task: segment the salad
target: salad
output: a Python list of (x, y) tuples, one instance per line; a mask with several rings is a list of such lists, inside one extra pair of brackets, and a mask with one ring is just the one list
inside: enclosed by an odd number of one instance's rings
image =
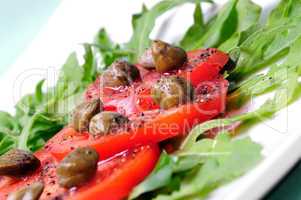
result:
[[(24, 96), (16, 105), (15, 115), (2, 111), (0, 113), (0, 199), (18, 200), (59, 199), (93, 200), (152, 199), (160, 200), (193, 199), (204, 199), (215, 189), (246, 173), (264, 159), (261, 153), (262, 147), (241, 131), (240, 127), (253, 125), (271, 117), (277, 112), (300, 98), (300, 85), (298, 81), (300, 75), (301, 29), (301, 2), (297, 0), (282, 0), (265, 19), (261, 13), (261, 7), (249, 0), (230, 0), (214, 15), (208, 21), (204, 21), (201, 4), (212, 1), (163, 0), (151, 8), (143, 7), (141, 12), (132, 17), (133, 34), (129, 42), (122, 44), (114, 43), (104, 29), (100, 29), (93, 42), (82, 44), (85, 51), (83, 64), (79, 64), (77, 54), (72, 52), (62, 67), (57, 84), (51, 88), (43, 88), (44, 79), (38, 83), (34, 93)], [(195, 3), (194, 21), (180, 41), (170, 44), (157, 38), (153, 39), (149, 37), (157, 18), (169, 10), (186, 3)], [(273, 95), (257, 108), (248, 107), (251, 98), (269, 94)]]

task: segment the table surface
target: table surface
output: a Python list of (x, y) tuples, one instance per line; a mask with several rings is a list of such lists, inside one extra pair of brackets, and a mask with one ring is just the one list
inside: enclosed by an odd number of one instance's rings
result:
[(268, 193), (264, 199), (265, 200), (301, 200), (301, 161), (299, 161), (294, 167), (278, 184)]
[[(1, 57), (0, 62), (0, 73), (2, 73), (17, 59), (43, 27), (59, 3), (59, 0), (27, 0), (23, 1), (15, 0), (0, 0), (0, 53)], [(268, 200), (301, 200), (301, 160), (294, 167), (263, 199)]]

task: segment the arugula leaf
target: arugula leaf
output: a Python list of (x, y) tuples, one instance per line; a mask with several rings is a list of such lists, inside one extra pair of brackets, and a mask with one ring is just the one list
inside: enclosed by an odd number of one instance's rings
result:
[(94, 54), (91, 46), (90, 46), (86, 44), (83, 45), (85, 50), (84, 61), (85, 59), (83, 66), (82, 65), (83, 71), (83, 75), (82, 80), (85, 86), (89, 84), (95, 80), (96, 80), (98, 74), (97, 71), (97, 65), (95, 57), (94, 59)]
[(17, 135), (20, 129), (20, 127), (15, 118), (8, 113), (6, 112), (0, 111), (0, 129), (3, 130), (7, 129), (11, 136), (12, 135)]
[(91, 47), (85, 45), (84, 65), (80, 66), (75, 53), (72, 53), (68, 58), (61, 70), (57, 84), (54, 88), (50, 88), (45, 92), (42, 90), (44, 79), (38, 83), (34, 94), (24, 96), (16, 105), (16, 116), (14, 117), (7, 114), (1, 114), (2, 121), (0, 125), (0, 154), (4, 153), (11, 148), (16, 147), (34, 151), (42, 147), (48, 139), (52, 137), (56, 133), (68, 122), (70, 111), (78, 104), (81, 99), (82, 94), (87, 85), (95, 80), (97, 73), (97, 69), (94, 56)]
[(15, 118), (8, 113), (6, 112), (1, 112), (0, 110), (0, 155), (1, 155), (12, 148), (14, 148), (16, 145), (16, 141), (17, 143), (16, 137), (18, 136), (20, 129), (20, 127)]
[(48, 139), (49, 139), (56, 133), (60, 130), (62, 129), (65, 124), (64, 119), (60, 116), (52, 114), (39, 112), (38, 113), (33, 115), (24, 127), (18, 139), (18, 148), (25, 149), (33, 151), (35, 151), (42, 147)]
[(69, 113), (62, 110), (59, 114), (58, 109), (59, 104), (71, 96), (81, 91), (85, 85), (86, 80), (84, 78), (85, 71), (90, 71), (91, 67), (85, 61), (85, 70), (79, 66), (75, 53), (72, 53), (68, 58), (66, 62), (62, 67), (56, 87), (49, 89), (48, 93), (43, 94), (42, 89), (43, 81), (39, 82), (37, 86), (34, 94), (28, 95), (26, 96), (17, 103), (17, 113), (16, 115), (22, 123), (22, 129), (19, 135), (17, 143), (18, 143), (18, 148), (32, 150), (34, 151), (43, 146), (44, 143), (59, 130), (61, 129), (66, 122), (66, 118)]
[(140, 13), (137, 13), (132, 16), (132, 24), (133, 30), (135, 30), (137, 26), (137, 22), (139, 18), (140, 19), (148, 10), (148, 9), (144, 3), (142, 6), (142, 9)]
[[(228, 51), (237, 46), (247, 37), (252, 33), (259, 29), (260, 26), (258, 22), (260, 18), (261, 12), (261, 7), (249, 0), (239, 0), (236, 6), (237, 14), (237, 25), (236, 32), (227, 40), (222, 44), (218, 47), (223, 50)], [(230, 47), (226, 48), (223, 46), (225, 46), (229, 43), (234, 43), (236, 44), (232, 44), (231, 49)]]
[(301, 25), (300, 21), (301, 17), (301, 2), (293, 0), (287, 1), (284, 0), (273, 10), (268, 18), (267, 24), (257, 31), (252, 34), (239, 46), (241, 51), (241, 56), (238, 62), (237, 67), (231, 75), (230, 73), (229, 79), (234, 80), (240, 80), (249, 75), (253, 73), (267, 65), (275, 63), (287, 56), (289, 47), (292, 46), (301, 35)]
[(188, 50), (192, 49), (193, 46), (195, 41), (202, 37), (205, 31), (205, 27), (202, 10), (200, 3), (196, 3), (195, 9), (194, 12), (194, 24), (189, 28), (180, 42), (180, 46), (186, 50)]
[(250, 27), (258, 22), (260, 18), (261, 12), (261, 7), (254, 3), (250, 0), (239, 0), (236, 7), (238, 15), (238, 24), (237, 31), (242, 31), (246, 30)]
[(169, 183), (171, 180), (171, 176), (173, 171), (173, 167), (175, 163), (173, 158), (166, 153), (164, 151), (161, 155), (159, 160), (155, 168), (151, 174), (130, 193), (129, 199), (134, 199), (136, 198), (142, 194), (149, 192), (162, 187)]
[[(113, 42), (104, 28), (101, 28), (96, 35), (95, 39), (94, 40), (95, 44), (101, 45), (102, 46), (108, 49), (112, 49), (114, 48), (116, 44), (114, 43)], [(101, 48), (100, 50), (102, 50)]]
[[(141, 194), (148, 192), (150, 188), (154, 189), (153, 195), (157, 196), (153, 199), (159, 200), (172, 199), (185, 199), (195, 195), (203, 197), (207, 195), (211, 190), (217, 187), (221, 184), (228, 182), (241, 175), (254, 166), (261, 158), (260, 152), (261, 150), (261, 146), (253, 142), (250, 138), (246, 138), (234, 140), (230, 138), (228, 134), (221, 134), (214, 139), (207, 139), (201, 140), (193, 144), (191, 148), (185, 151), (181, 151), (174, 155), (162, 154), (160, 161), (153, 173), (139, 185), (134, 190), (131, 196), (132, 197), (137, 197), (137, 194)], [(163, 192), (164, 188), (174, 183), (179, 176), (182, 178), (178, 189), (167, 195)], [(189, 161), (194, 164), (184, 170), (176, 170), (183, 165), (183, 160)], [(242, 165), (237, 165), (237, 163), (242, 163)]]
[(258, 30), (260, 26), (258, 23), (261, 13), (261, 7), (249, 0), (239, 0), (236, 7), (237, 12), (237, 16), (238, 24), (236, 30), (236, 31), (231, 37), (221, 44), (218, 48), (224, 51), (229, 51), (234, 48), (238, 46), (251, 34)]
[(266, 51), (276, 39), (279, 34), (284, 32), (293, 26), (289, 24), (285, 24), (287, 25), (282, 25), (270, 28), (265, 27), (257, 31), (249, 37), (239, 46), (240, 50), (240, 57), (238, 61), (237, 66), (234, 71), (230, 74), (229, 79), (232, 80), (239, 80), (248, 75), (263, 67), (269, 61), (274, 58), (278, 60), (281, 59), (280, 53), (288, 47), (286, 46), (278, 46), (279, 50), (275, 53), (267, 55)]
[(214, 22), (206, 32), (203, 37), (202, 37), (194, 43), (193, 48), (194, 49), (200, 48), (203, 47), (216, 47), (230, 37), (235, 31), (237, 27), (237, 12), (235, 7), (236, 7), (238, 0), (230, 0), (222, 9), (217, 16), (217, 17), (214, 21)]
[(219, 49), (226, 52), (230, 52), (235, 49), (237, 48), (247, 39), (253, 34), (257, 31), (260, 30), (261, 26), (260, 24), (256, 23), (255, 23), (247, 29), (240, 32), (238, 32), (234, 33), (231, 37), (221, 44), (218, 48)]
[(167, 11), (175, 7), (183, 4), (189, 2), (195, 2), (195, 0), (163, 0), (157, 4), (149, 10), (144, 11), (143, 15), (136, 19), (134, 24), (135, 24), (133, 32), (133, 34), (130, 40), (126, 45), (127, 48), (135, 52), (130, 58), (131, 62), (135, 63), (145, 50), (145, 49), (149, 47), (150, 43), (150, 41), (149, 36), (155, 24), (156, 19)]
[(233, 117), (235, 118), (223, 119), (218, 119), (212, 120), (194, 127), (182, 144), (181, 147), (181, 149), (185, 150), (191, 148), (195, 142), (196, 142), (200, 135), (206, 132), (207, 131), (217, 127), (223, 127), (228, 126), (232, 124), (238, 120), (237, 118), (241, 119), (241, 117)]
[(51, 93), (44, 94), (42, 90), (42, 87), (44, 83), (44, 80), (39, 81), (36, 86), (35, 93), (33, 94), (25, 95), (24, 97), (19, 100), (15, 106), (16, 110), (16, 114), (15, 117), (21, 127), (25, 126), (29, 118), (33, 116), (42, 106), (45, 102), (53, 96)]
[(290, 48), (290, 50), (288, 55), (285, 61), (285, 64), (289, 66), (301, 66), (301, 60), (299, 58), (301, 50), (301, 35), (294, 43)]
[[(214, 189), (222, 184), (226, 183), (243, 174), (249, 170), (262, 159), (260, 153), (261, 147), (249, 138), (230, 140), (227, 135), (223, 135), (223, 137), (218, 137), (210, 143), (206, 143), (211, 150), (203, 152), (198, 150), (195, 155), (195, 159), (205, 157), (203, 163), (200, 167), (196, 167), (194, 176), (186, 176), (181, 182), (180, 190), (174, 192), (167, 196), (161, 195), (156, 198), (157, 200), (170, 199), (170, 200), (177, 199), (182, 199), (193, 196), (204, 197)], [(193, 147), (194, 149), (204, 145), (202, 141), (195, 143)], [(189, 149), (188, 153), (196, 153), (190, 150)], [(237, 163), (241, 163), (238, 166)]]
[(0, 130), (0, 155), (1, 155), (13, 148), (15, 148), (17, 146), (17, 142), (16, 137), (13, 136), (8, 134), (2, 130)]
[(95, 38), (94, 43), (90, 44), (86, 43), (86, 45), (90, 45), (91, 46), (96, 47), (101, 58), (102, 58), (102, 62), (104, 66), (100, 66), (104, 69), (104, 67), (106, 67), (110, 65), (116, 60), (120, 58), (128, 58), (131, 54), (132, 56), (133, 52), (125, 48), (121, 48), (119, 44), (117, 44), (112, 41), (104, 28), (103, 28), (99, 30)]
[(301, 2), (298, 0), (282, 0), (278, 5), (271, 13), (268, 19), (268, 20), (267, 24), (270, 26), (274, 24), (284, 23), (290, 18), (301, 16)]

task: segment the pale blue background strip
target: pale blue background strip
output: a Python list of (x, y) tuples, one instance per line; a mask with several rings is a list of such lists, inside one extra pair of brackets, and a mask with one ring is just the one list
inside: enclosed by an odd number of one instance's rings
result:
[(53, 13), (55, 9), (59, 4), (61, 0), (0, 0), (0, 73), (9, 68), (10, 65), (16, 61), (17, 57), (21, 54), (34, 38), (41, 29), (46, 23), (49, 18)]

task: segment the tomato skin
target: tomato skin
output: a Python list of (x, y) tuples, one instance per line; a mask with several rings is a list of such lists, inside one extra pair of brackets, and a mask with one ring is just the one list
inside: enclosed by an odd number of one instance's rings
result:
[(178, 75), (188, 80), (192, 83), (192, 85), (196, 87), (197, 85), (203, 81), (207, 81), (216, 79), (220, 74), (220, 72), (224, 66), (225, 66), (229, 59), (229, 56), (225, 53), (218, 50), (214, 48), (210, 48), (206, 49), (203, 49), (191, 51), (187, 52), (188, 62), (183, 67), (183, 68), (178, 71)]
[(198, 65), (201, 63), (206, 63), (215, 64), (219, 66), (220, 70), (225, 66), (229, 59), (229, 56), (225, 53), (215, 48), (208, 48), (206, 49), (200, 49), (187, 52), (188, 62), (188, 64), (193, 66)]
[[(103, 175), (101, 170), (98, 171), (95, 178), (91, 182), (85, 186), (81, 187), (74, 195), (70, 195), (67, 199), (74, 200), (120, 200), (126, 198), (134, 187), (142, 181), (152, 171), (156, 164), (160, 155), (160, 151), (158, 145), (151, 145), (149, 146), (144, 146), (140, 152), (136, 153), (133, 159), (128, 160), (114, 171), (112, 173), (109, 178), (107, 178), (99, 182), (97, 180), (99, 181)], [(117, 162), (123, 162), (118, 160), (117, 160)], [(111, 160), (107, 162), (112, 162)]]
[(220, 69), (219, 65), (218, 64), (208, 63), (200, 63), (200, 64), (196, 66), (192, 69), (189, 71), (186, 70), (184, 71), (179, 70), (178, 75), (190, 81), (193, 86), (197, 87), (197, 85), (203, 81), (213, 80), (214, 79), (219, 75)]

